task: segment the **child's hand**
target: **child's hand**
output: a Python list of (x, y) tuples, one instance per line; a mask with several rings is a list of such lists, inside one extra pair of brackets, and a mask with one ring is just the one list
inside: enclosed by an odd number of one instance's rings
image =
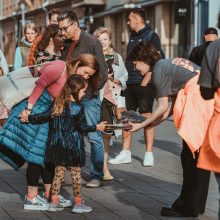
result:
[(28, 115), (31, 113), (26, 110), (23, 110), (19, 116), (21, 122), (26, 123), (24, 122), (28, 122)]
[(105, 120), (104, 122), (100, 122), (100, 123), (96, 125), (96, 129), (100, 131), (104, 131), (107, 123)]

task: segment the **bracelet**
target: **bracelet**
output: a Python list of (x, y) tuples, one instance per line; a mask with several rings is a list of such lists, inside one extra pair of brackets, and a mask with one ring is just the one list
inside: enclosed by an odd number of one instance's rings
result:
[(27, 107), (25, 107), (25, 110), (31, 113), (32, 111), (32, 109), (30, 109)]

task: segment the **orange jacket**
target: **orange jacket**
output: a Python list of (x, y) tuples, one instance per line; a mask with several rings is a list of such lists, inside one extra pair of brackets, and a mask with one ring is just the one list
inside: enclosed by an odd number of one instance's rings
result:
[(197, 165), (197, 167), (204, 169), (213, 171), (219, 173), (220, 173), (220, 88), (216, 91), (214, 99), (215, 103), (214, 108), (214, 113), (209, 126), (204, 143), (201, 148)]
[(214, 110), (214, 100), (204, 100), (200, 93), (199, 85), (197, 84), (199, 75), (197, 75), (187, 82), (183, 89), (179, 91), (175, 102), (174, 109), (174, 126), (178, 129), (178, 133), (185, 141), (189, 147), (193, 154), (196, 151), (202, 146), (208, 127), (210, 121)]

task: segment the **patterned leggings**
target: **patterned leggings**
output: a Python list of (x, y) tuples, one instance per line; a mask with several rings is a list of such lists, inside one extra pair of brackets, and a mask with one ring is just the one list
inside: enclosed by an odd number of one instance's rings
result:
[[(72, 185), (73, 189), (74, 197), (81, 197), (82, 193), (82, 187), (81, 172), (81, 168), (79, 167), (72, 167), (70, 168), (72, 180)], [(64, 175), (66, 171), (66, 168), (63, 166), (56, 166), (55, 171), (55, 173), (53, 181), (51, 188), (51, 195), (59, 195), (60, 190), (61, 186), (62, 179), (64, 178)]]

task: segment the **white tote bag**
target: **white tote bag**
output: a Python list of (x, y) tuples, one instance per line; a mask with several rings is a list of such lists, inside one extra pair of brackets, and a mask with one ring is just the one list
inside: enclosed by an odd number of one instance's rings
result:
[(38, 77), (34, 78), (32, 75), (29, 67), (24, 67), (17, 69), (1, 77), (0, 78), (0, 101), (4, 104), (6, 108), (10, 110), (13, 106), (21, 101), (26, 98), (30, 96), (31, 93), (35, 87), (35, 83), (38, 78)]

